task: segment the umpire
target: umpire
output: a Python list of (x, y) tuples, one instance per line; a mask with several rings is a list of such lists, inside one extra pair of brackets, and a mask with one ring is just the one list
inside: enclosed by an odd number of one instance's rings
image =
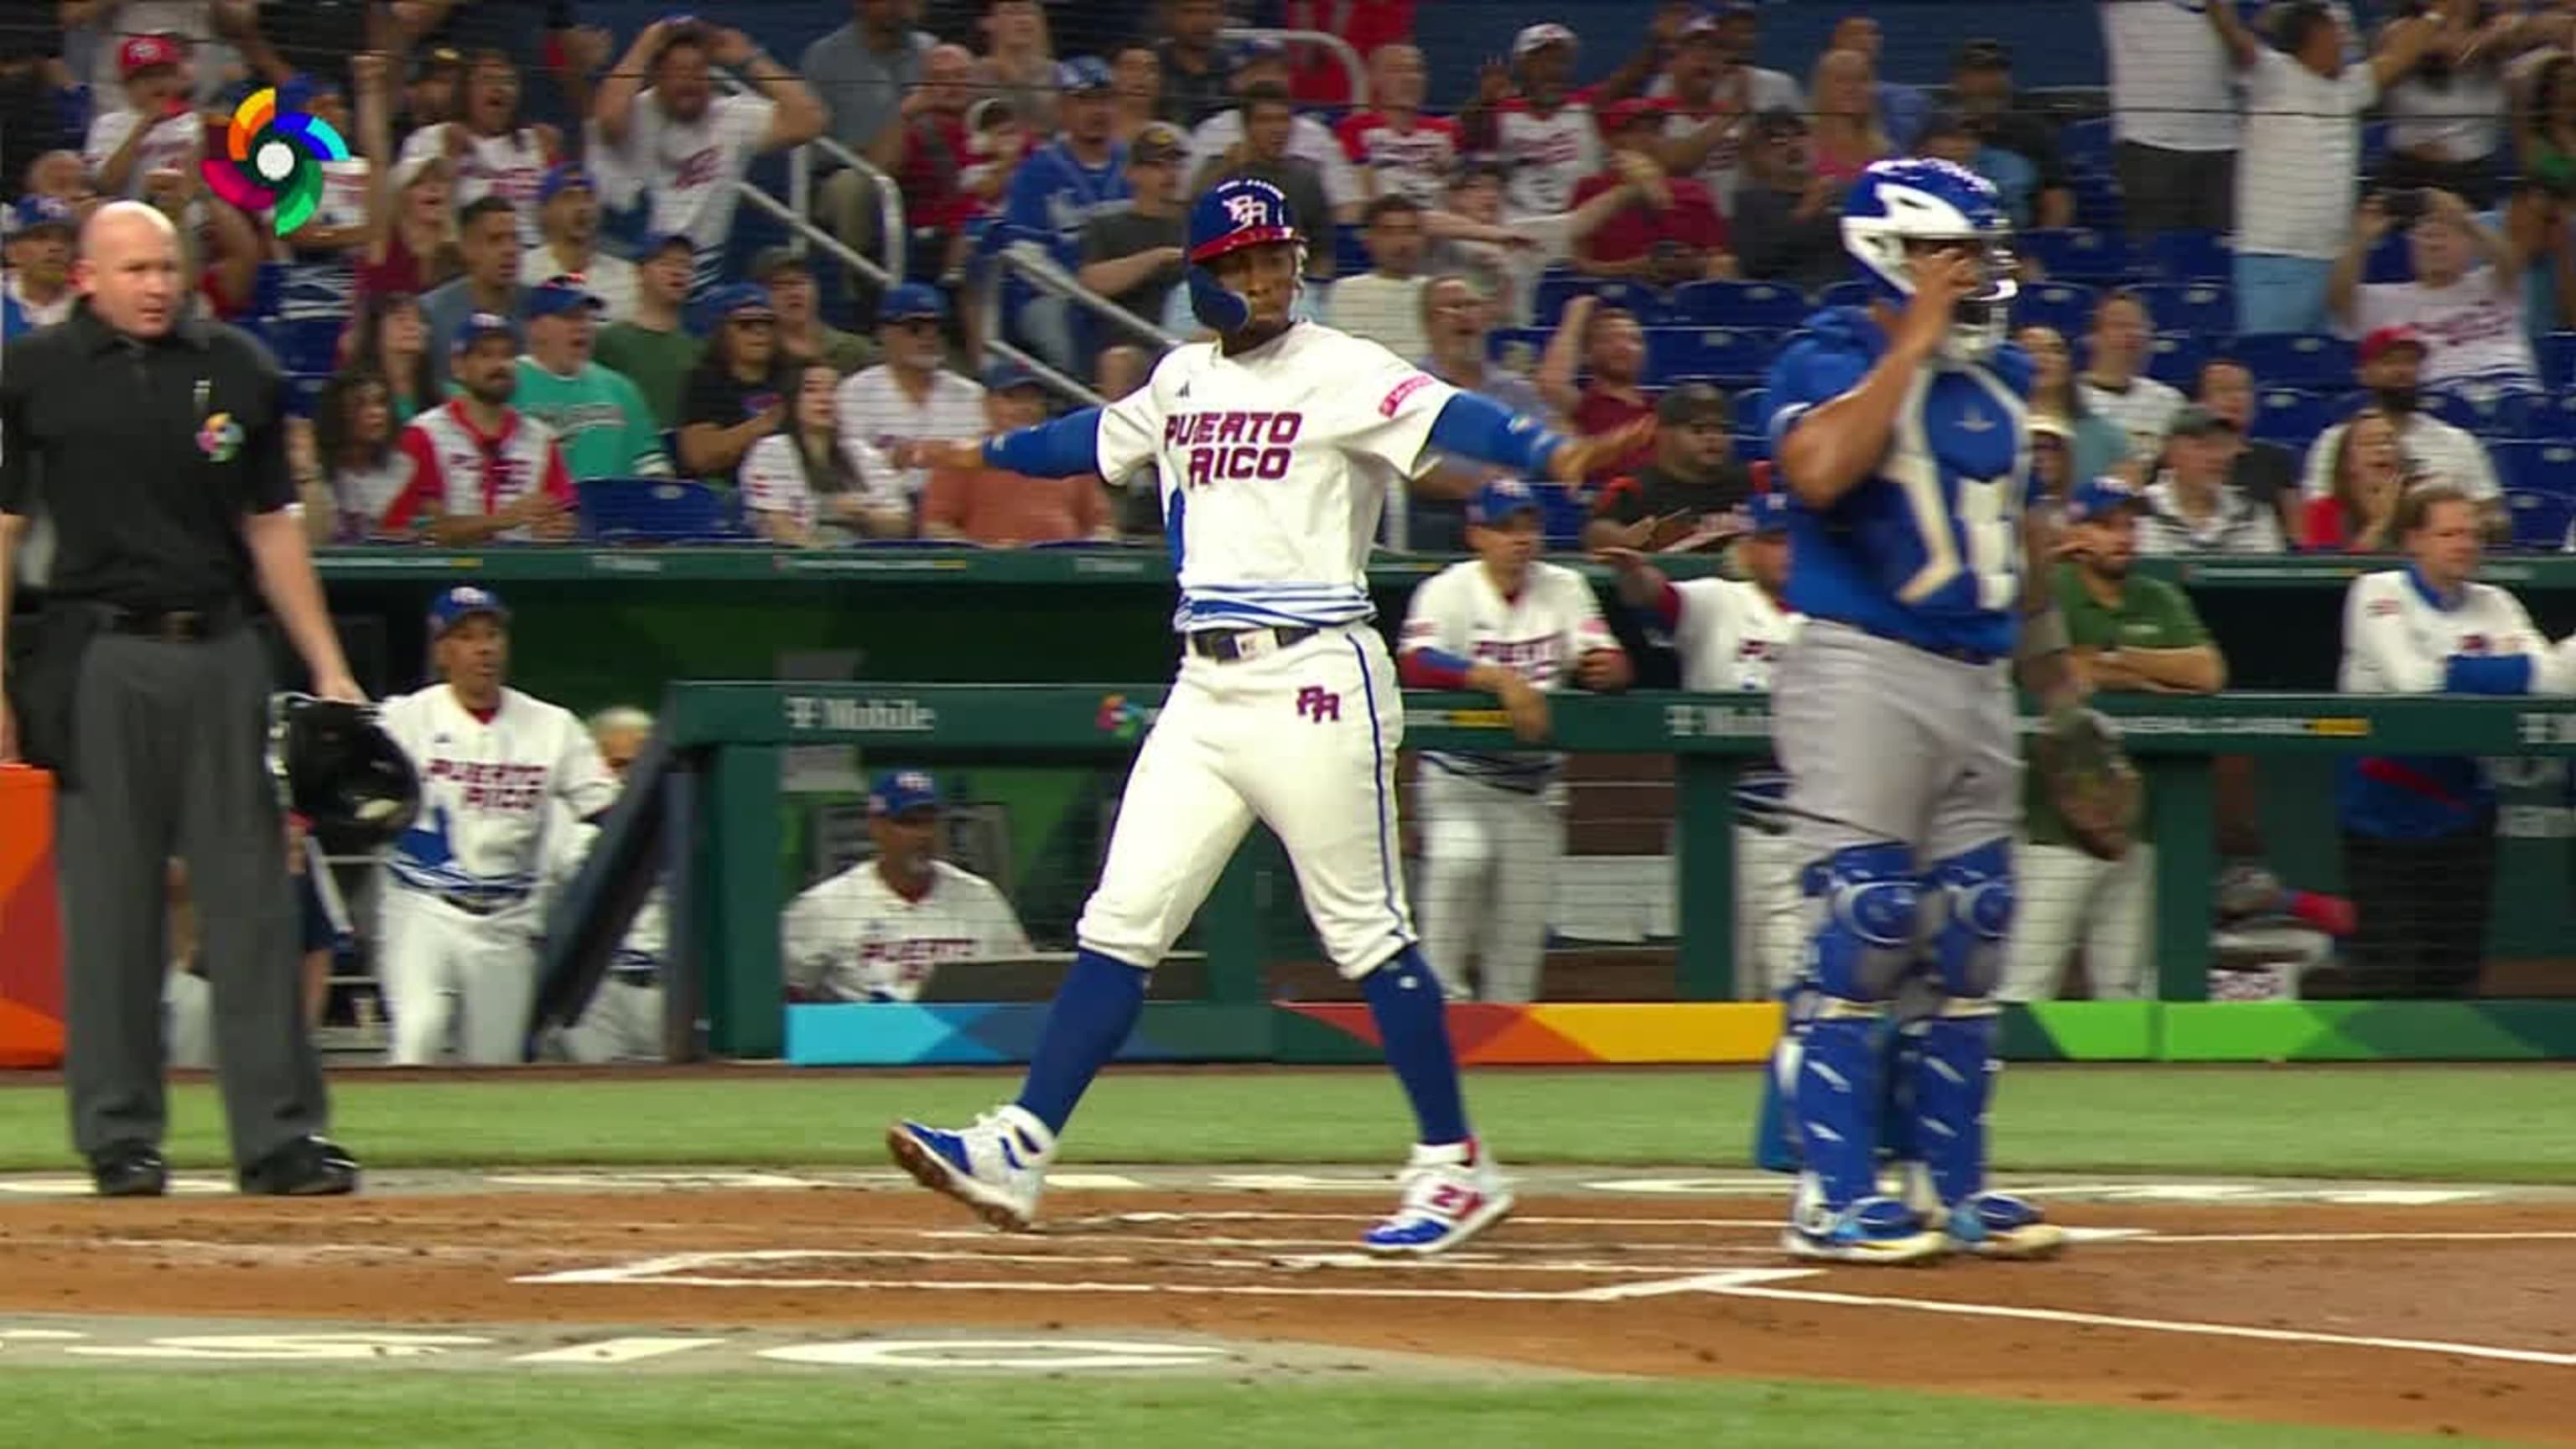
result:
[(239, 1183), (244, 1192), (317, 1196), (354, 1190), (358, 1164), (326, 1137), (327, 1093), (300, 1003), (300, 956), (281, 810), (266, 768), (270, 667), (259, 616), (271, 612), (308, 667), (318, 695), (362, 702), (335, 636), (298, 519), (286, 455), (285, 381), (270, 354), (240, 330), (192, 318), (176, 232), (154, 208), (121, 202), (100, 209), (82, 230), (74, 280), (83, 297), (67, 322), (11, 343), (0, 366), (0, 606), (8, 601), (8, 558), (40, 505), (54, 521), (58, 548), (46, 607), (0, 649), (0, 761), (18, 754), (57, 772), (58, 860), (65, 934), (69, 1096), (73, 1135), (102, 1196), (152, 1196), (166, 1191), (163, 990), (167, 962), (165, 861), (183, 858), (199, 905), (205, 967), (215, 996), (216, 1052)]

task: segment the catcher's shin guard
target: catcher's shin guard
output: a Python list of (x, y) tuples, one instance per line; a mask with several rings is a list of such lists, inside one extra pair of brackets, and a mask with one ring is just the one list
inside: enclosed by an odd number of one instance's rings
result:
[(1920, 895), (1908, 848), (1888, 842), (1839, 850), (1811, 872), (1810, 892), (1822, 896), (1824, 906), (1811, 954), (1817, 1007), (1796, 1043), (1796, 1068), (1789, 1091), (1808, 1197), (1820, 1209), (1836, 1214), (1874, 1193), (1884, 1086), (1883, 1024), (1888, 1002), (1911, 957)]
[(1956, 1205), (1983, 1191), (1986, 1156), (1985, 1115), (1990, 1092), (1997, 1007), (1991, 998), (2013, 912), (2010, 843), (1999, 838), (1937, 865), (1930, 878), (1941, 893), (1942, 921), (1933, 939), (1939, 1000), (1931, 1015), (1914, 1028), (1904, 1054), (1912, 1059), (1906, 1087), (1911, 1117), (1911, 1155), (1924, 1165), (1935, 1193), (1944, 1205)]

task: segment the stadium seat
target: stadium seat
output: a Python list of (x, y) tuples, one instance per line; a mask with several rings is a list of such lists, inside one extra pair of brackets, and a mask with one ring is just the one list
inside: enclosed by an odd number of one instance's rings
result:
[(1745, 281), (1711, 280), (1688, 284), (1674, 292), (1671, 305), (1688, 319), (1690, 325), (1736, 327), (1791, 328), (1799, 325), (1814, 308), (1798, 290), (1783, 284)]
[(2488, 454), (2504, 491), (2542, 494), (2576, 504), (2576, 443), (2501, 442), (2489, 445)]
[(2333, 403), (2322, 394), (2288, 388), (2264, 388), (2258, 392), (2251, 431), (2254, 438), (2304, 449), (2338, 417)]
[(2149, 377), (2190, 394), (2196, 391), (2199, 371), (2202, 363), (2209, 353), (2208, 344), (2199, 336), (2188, 332), (2160, 331), (2152, 338), (2146, 370)]
[(2529, 426), (2530, 437), (2548, 440), (2576, 440), (2576, 391), (2543, 399), (2536, 407)]
[(2110, 175), (2101, 173), (2076, 173), (2072, 179), (2076, 206), (2074, 220), (2078, 227), (2102, 231), (2117, 231), (2123, 226), (2124, 204), (2116, 182)]
[(1686, 376), (1706, 378), (1722, 388), (1756, 385), (1766, 376), (1779, 334), (1768, 329), (1677, 327), (1657, 327), (1646, 330), (1650, 370), (1660, 380)]
[(2292, 387), (2323, 390), (2349, 387), (2354, 376), (2355, 357), (2353, 344), (2324, 334), (2241, 335), (2232, 343), (2231, 352), (2249, 368), (2258, 385), (2268, 387)]
[(2545, 435), (2534, 420), (2557, 409), (2545, 407), (2544, 400), (2522, 393), (2467, 395), (2447, 391), (2428, 395), (2429, 411), (2442, 420), (2488, 439), (2507, 440)]
[(2089, 327), (2090, 315), (2098, 300), (2098, 294), (2093, 287), (2078, 283), (2047, 281), (2025, 288), (2013, 305), (2013, 326), (2047, 326), (2069, 340), (2082, 336)]
[(2104, 283), (2124, 280), (2126, 269), (2125, 241), (2119, 234), (2082, 228), (2032, 230), (2021, 237), (2023, 249), (2040, 263), (2051, 279)]
[(580, 519), (584, 535), (605, 542), (647, 542), (660, 543), (736, 541), (745, 536), (735, 493), (697, 480), (668, 478), (617, 478), (588, 480), (578, 485)]
[(2060, 129), (2058, 136), (2062, 156), (2069, 168), (2079, 174), (2108, 174), (2112, 167), (2114, 144), (2111, 119), (2106, 116), (2074, 121)]
[(2543, 492), (2515, 490), (2506, 493), (2505, 500), (2511, 527), (2511, 543), (2517, 549), (2558, 551), (2567, 547), (2572, 523), (2576, 523), (2576, 500)]
[(1866, 306), (1874, 296), (1871, 284), (1857, 279), (1833, 284), (1818, 294), (1818, 306), (1825, 307)]
[[(1757, 429), (1737, 432), (1732, 435), (1732, 445), (1735, 456), (1740, 460), (1749, 463), (1768, 460), (1770, 456), (1770, 440), (1767, 432)], [(1739, 427), (1743, 420), (1739, 418)]]
[(1576, 295), (1582, 295), (1592, 290), (1588, 279), (1570, 273), (1542, 276), (1533, 293), (1533, 319), (1540, 327), (1553, 328), (1561, 315), (1566, 302)]
[(1489, 359), (1525, 373), (1534, 371), (1553, 332), (1551, 327), (1499, 328), (1489, 333), (1487, 350)]
[(2565, 387), (2576, 381), (2576, 332), (2556, 331), (2548, 334), (2541, 340), (2536, 350), (2536, 360), (2541, 372), (2544, 387), (2555, 388)]
[(1767, 387), (1746, 387), (1735, 394), (1731, 401), (1731, 410), (1737, 429), (1765, 427), (1767, 415)]
[(2141, 283), (2131, 289), (2148, 310), (2159, 332), (2194, 334), (2205, 342), (2226, 337), (2234, 333), (2234, 302), (2231, 289), (2224, 284), (2204, 281), (2172, 283)]
[(2362, 129), (2361, 146), (2361, 173), (2366, 176), (2377, 174), (2390, 149), (2392, 125), (2388, 120), (2373, 120), (2365, 123)]
[(1530, 485), (1540, 504), (1543, 530), (1547, 542), (1551, 547), (1572, 548), (1580, 546), (1583, 529), (1591, 514), (1590, 502), (1558, 482), (1537, 482)]
[(2412, 258), (2406, 236), (2402, 232), (2392, 231), (2367, 255), (2364, 283), (2395, 283), (2411, 280), (2413, 276)]
[(286, 373), (330, 375), (337, 367), (339, 341), (347, 321), (343, 316), (301, 317), (293, 320), (270, 319), (258, 329)]
[(2155, 233), (2147, 243), (2144, 267), (2166, 282), (2227, 281), (2233, 278), (2233, 257), (2219, 233), (2197, 230), (2175, 230)]
[(1335, 228), (1335, 261), (1336, 275), (1345, 277), (1361, 275), (1371, 270), (1373, 261), (1362, 240), (1361, 227), (1345, 225)]

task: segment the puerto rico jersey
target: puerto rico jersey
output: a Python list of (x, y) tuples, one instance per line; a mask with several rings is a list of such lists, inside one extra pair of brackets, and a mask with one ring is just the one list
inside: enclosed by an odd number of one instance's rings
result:
[(1575, 188), (1581, 180), (1604, 169), (1605, 155), (1590, 105), (1570, 100), (1545, 117), (1538, 116), (1523, 99), (1514, 98), (1501, 103), (1496, 119), (1496, 158), (1508, 168), (1505, 189), (1506, 210), (1513, 217), (1553, 215), (1572, 209)]
[(1753, 582), (1702, 577), (1673, 584), (1680, 610), (1673, 631), (1683, 689), (1695, 692), (1769, 692), (1778, 658), (1796, 640), (1805, 618), (1783, 607)]
[(1168, 546), (1182, 597), (1173, 624), (1177, 630), (1347, 624), (1373, 617), (1365, 572), (1389, 488), (1422, 469), (1432, 425), (1455, 390), (1380, 346), (1316, 323), (1300, 322), (1260, 348), (1229, 358), (1213, 343), (1189, 343), (1164, 356), (1144, 387), (1101, 410), (1095, 443), (1099, 475), (1113, 486), (1149, 462), (1159, 471)]
[(420, 779), (421, 807), (417, 821), (397, 839), (385, 859), (386, 875), (399, 887), (441, 895), (461, 895), (497, 905), (524, 897), (538, 886), (549, 865), (547, 822), (557, 807), (584, 821), (607, 809), (619, 791), (587, 729), (568, 711), (513, 689), (502, 689), (500, 706), (486, 719), (462, 705), (448, 685), (441, 683), (386, 702), (381, 711), (381, 726), (404, 749)]
[(1336, 136), (1353, 166), (1373, 178), (1377, 196), (1401, 195), (1428, 209), (1442, 206), (1448, 177), (1456, 173), (1463, 149), (1457, 123), (1444, 117), (1416, 116), (1410, 129), (1399, 129), (1391, 119), (1376, 110), (1347, 115), (1336, 129)]
[[(1543, 693), (1556, 692), (1584, 654), (1620, 648), (1602, 614), (1590, 583), (1574, 569), (1534, 560), (1520, 592), (1507, 598), (1499, 591), (1482, 560), (1470, 559), (1444, 569), (1415, 588), (1397, 652), (1432, 649), (1474, 662), (1491, 662), (1515, 673)], [(1535, 792), (1555, 778), (1565, 758), (1558, 752), (1424, 752), (1423, 762), (1459, 776), (1511, 789)]]
[[(2025, 418), (2032, 366), (2019, 348), (2007, 345), (1982, 364), (1927, 358), (1899, 409), (1888, 453), (1874, 472), (1824, 512), (1797, 507), (1789, 512), (1794, 565), (1785, 594), (1790, 609), (1926, 649), (1995, 660), (2009, 655), (2016, 639), (2022, 568), (2021, 518), (2036, 494)], [(1768, 428), (1774, 453), (1803, 414), (1857, 386), (1886, 350), (1886, 337), (1867, 312), (1855, 307), (1818, 312), (1774, 365), (1768, 382)]]
[[(465, 415), (461, 398), (417, 416), (400, 434), (397, 450), (410, 466), (409, 477), (382, 517), (382, 527), (389, 532), (424, 526), (431, 518), (489, 516), (529, 493), (544, 491), (572, 505), (577, 495), (553, 433), (543, 424), (511, 410), (499, 434), (485, 436)], [(498, 536), (505, 541), (530, 541), (530, 530), (518, 527)]]
[[(2369, 573), (2353, 580), (2345, 604), (2338, 690), (2358, 694), (2461, 692), (2451, 679), (2452, 660), (2531, 656), (2525, 690), (2555, 683), (2547, 638), (2536, 630), (2522, 604), (2507, 590), (2479, 582), (2466, 583), (2455, 598), (2443, 600), (2410, 568)], [(2493, 804), (2494, 789), (2483, 762), (2470, 756), (2371, 757), (2338, 759), (2340, 805), (2346, 826), (2360, 833), (2386, 838), (2424, 838), (2451, 834), (2476, 824)]]
[(932, 885), (918, 900), (908, 900), (886, 882), (875, 861), (867, 861), (810, 887), (791, 903), (782, 920), (782, 953), (790, 983), (805, 993), (833, 1000), (868, 1002), (916, 1002), (939, 966), (951, 962), (1028, 956), (1034, 948), (1001, 891), (983, 878), (945, 861), (931, 861)]
[(473, 133), (457, 121), (420, 127), (405, 139), (399, 158), (400, 165), (446, 155), (451, 128), (465, 131), (468, 143), (454, 161), (453, 203), (459, 210), (486, 195), (498, 195), (512, 204), (519, 224), (522, 248), (542, 243), (540, 189), (552, 161), (537, 130), (522, 127), (493, 137)]

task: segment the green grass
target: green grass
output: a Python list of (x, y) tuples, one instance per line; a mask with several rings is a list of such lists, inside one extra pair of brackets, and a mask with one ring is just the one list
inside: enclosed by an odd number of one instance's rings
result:
[[(2563, 1113), (2570, 1077), (2566, 1069), (2387, 1065), (2362, 1069), (2028, 1066), (2005, 1074), (1995, 1116), (1997, 1163), (2009, 1170), (2325, 1176), (2576, 1184), (2576, 1135), (2531, 1130)], [(880, 1076), (852, 1073), (807, 1077), (387, 1082), (345, 1075), (335, 1087), (339, 1134), (373, 1166), (548, 1164), (881, 1165), (881, 1128), (896, 1115), (959, 1120), (1009, 1094), (1015, 1075)], [(1393, 1080), (1379, 1070), (1236, 1073), (1214, 1069), (1184, 1074), (1111, 1072), (1091, 1093), (1068, 1147), (1074, 1160), (1095, 1163), (1386, 1163), (1411, 1135)], [(1478, 1123), (1508, 1162), (1742, 1166), (1759, 1081), (1751, 1068), (1722, 1071), (1487, 1071), (1471, 1074), (1470, 1101)], [(0, 1089), (0, 1171), (69, 1168), (59, 1088)], [(225, 1161), (212, 1089), (193, 1085), (175, 1093), (172, 1157), (187, 1166)]]
[(1578, 1444), (1739, 1444), (1868, 1449), (1903, 1443), (1962, 1443), (1986, 1449), (2057, 1449), (2086, 1442), (2135, 1449), (2336, 1449), (2491, 1442), (2232, 1422), (2158, 1411), (2079, 1407), (1877, 1390), (1743, 1382), (1662, 1384), (1388, 1385), (1369, 1383), (944, 1379), (932, 1382), (810, 1373), (720, 1377), (653, 1374), (295, 1371), (152, 1372), (90, 1369), (0, 1372), (13, 1422), (46, 1425), (45, 1443), (336, 1449), (365, 1445), (439, 1446), (443, 1449), (549, 1449), (553, 1446), (743, 1446), (1072, 1444), (1303, 1449), (1456, 1442), (1487, 1449)]

